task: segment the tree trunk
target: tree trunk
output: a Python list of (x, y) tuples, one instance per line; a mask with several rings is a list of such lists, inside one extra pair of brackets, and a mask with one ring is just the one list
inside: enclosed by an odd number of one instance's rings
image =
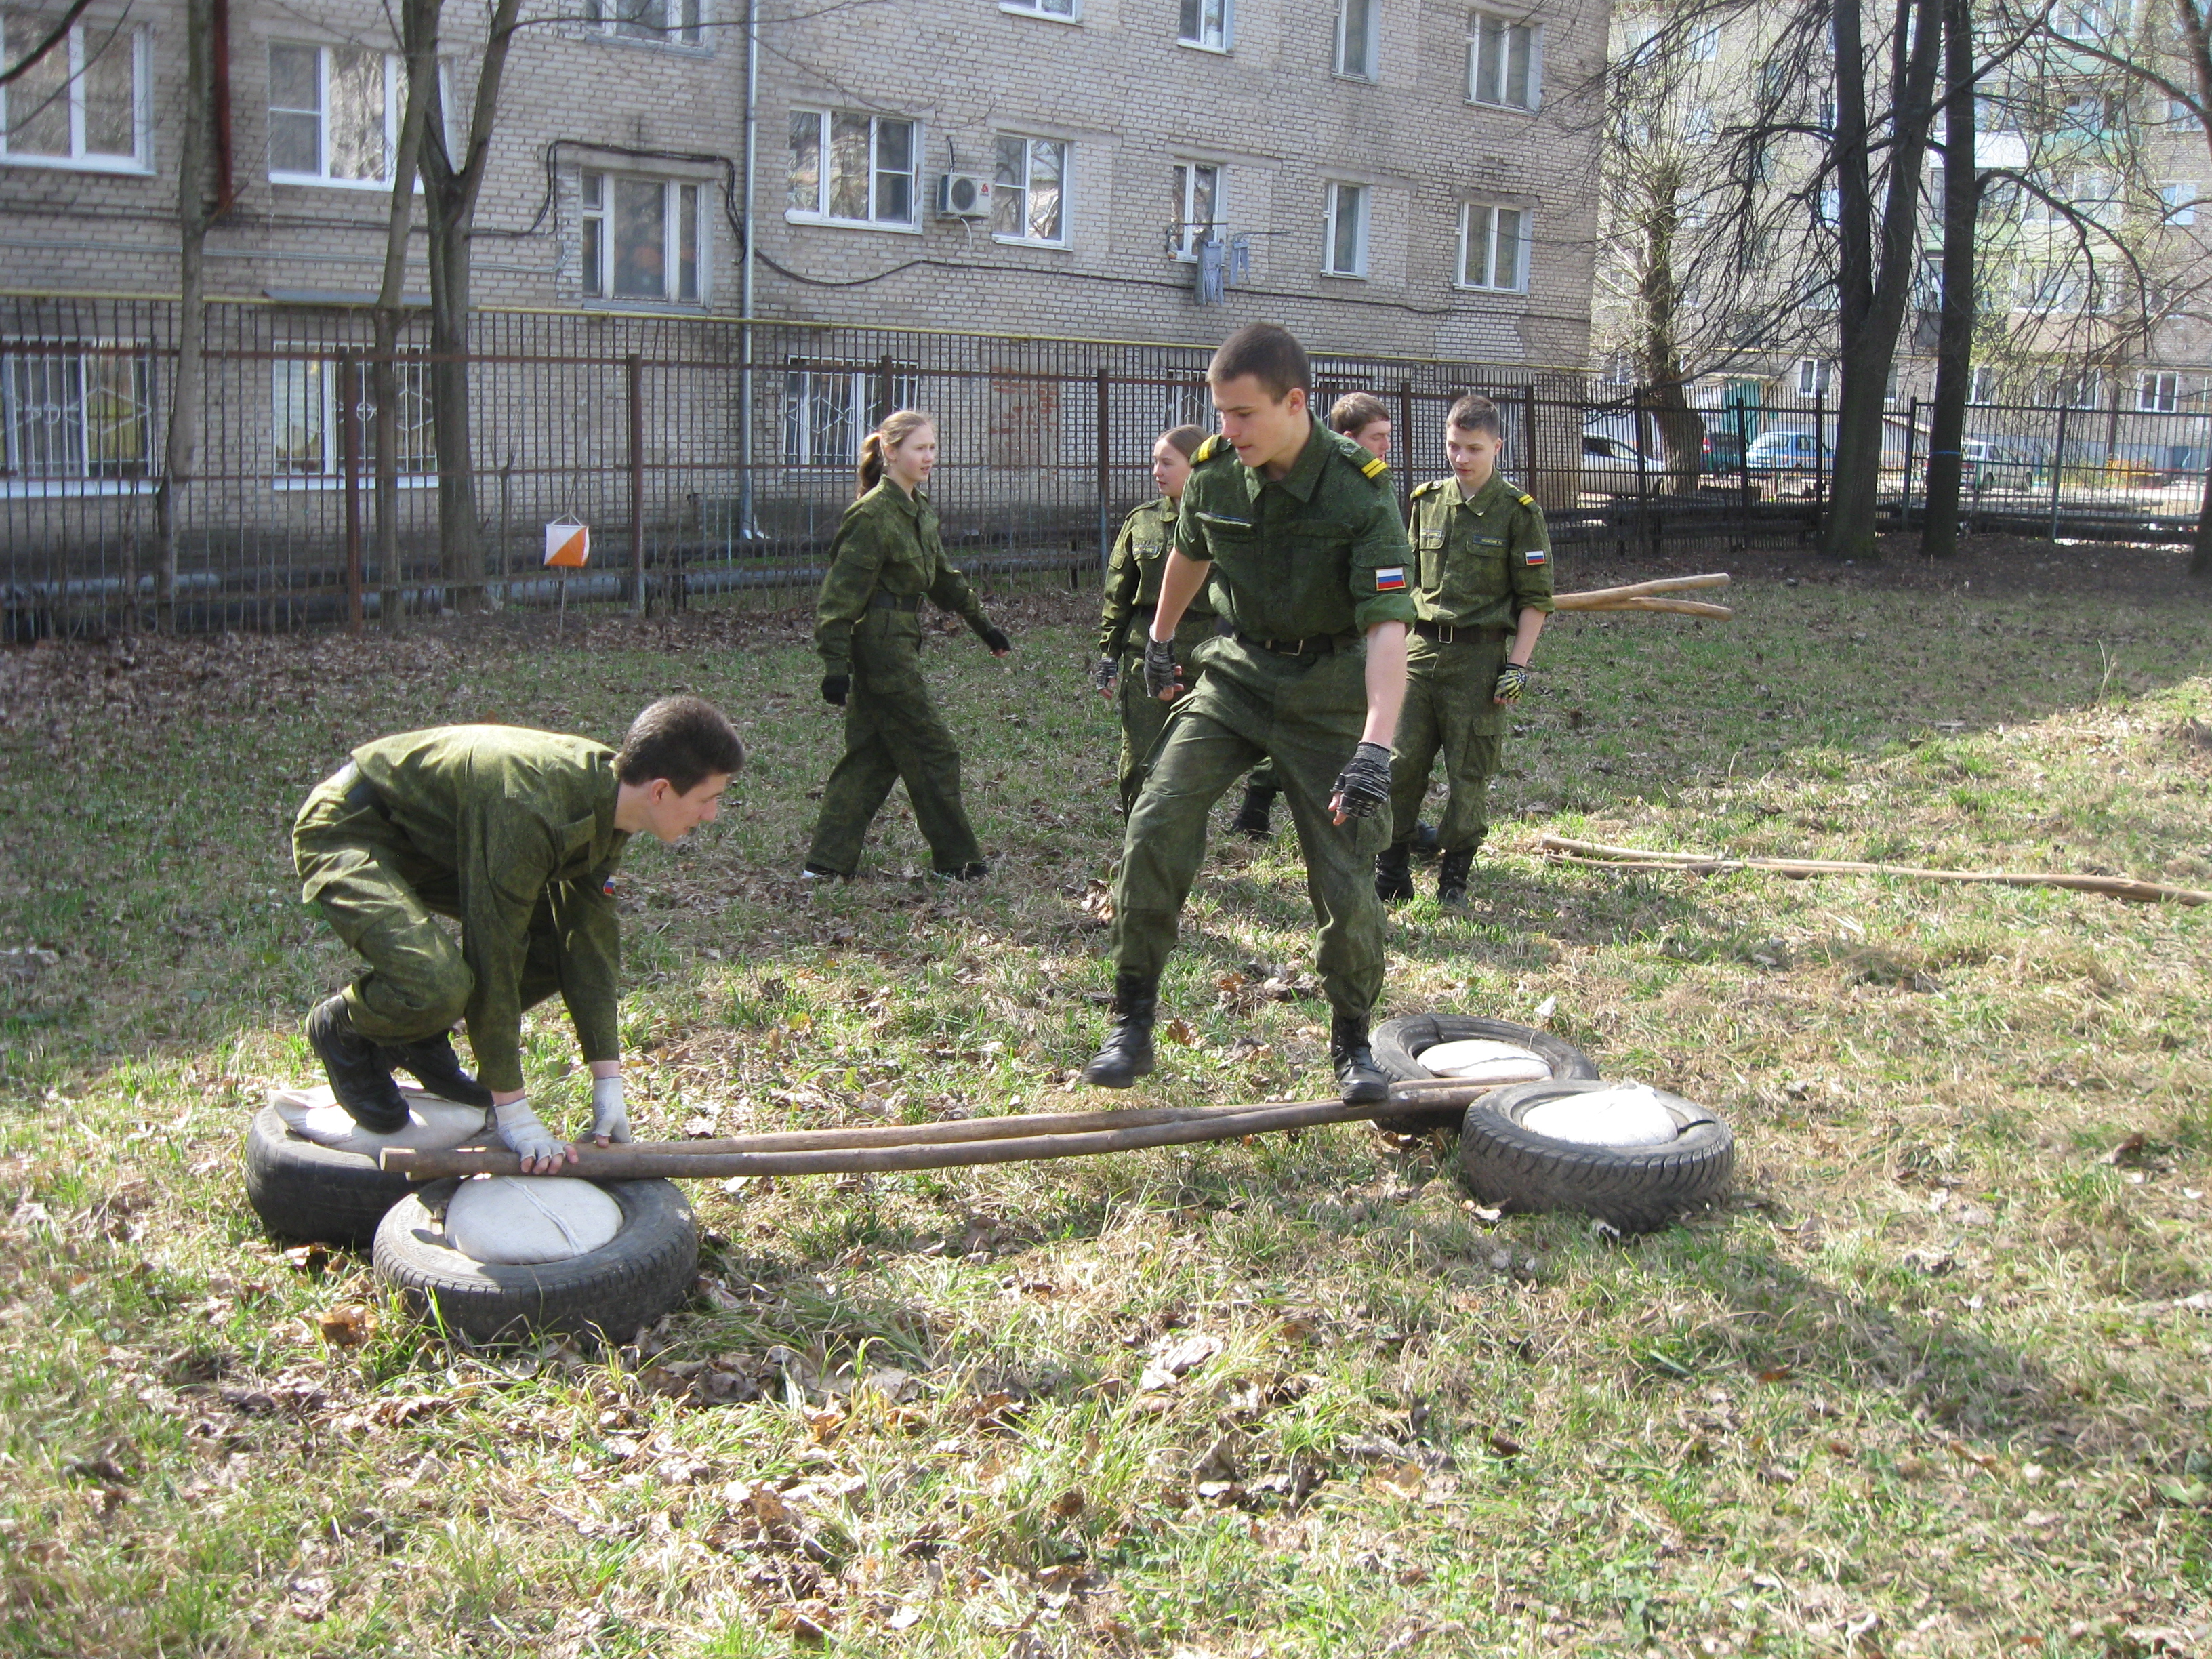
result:
[(1899, 0), (1894, 27), (1887, 187), (1881, 225), (1879, 267), (1875, 264), (1863, 35), (1857, 0), (1838, 0), (1834, 11), (1838, 100), (1836, 149), (1842, 216), (1838, 281), (1841, 389), (1838, 412), (1832, 500), (1822, 528), (1821, 551), (1830, 557), (1871, 560), (1879, 556), (1875, 531), (1883, 444), (1886, 390), (1917, 254), (1918, 190), (1925, 144), (1932, 122), (1942, 29), (1939, 0)]
[[(2174, 0), (2177, 19), (2197, 97), (2198, 118), (2209, 146), (2212, 148), (2212, 35), (2208, 35), (2206, 15), (2198, 0)], [(2191, 578), (2212, 580), (2212, 464), (2209, 464), (2188, 572)]]
[[(1705, 430), (1702, 419), (1689, 407), (1684, 390), (1685, 370), (1679, 336), (1681, 295), (1674, 273), (1674, 243), (1680, 228), (1680, 195), (1683, 181), (1678, 167), (1662, 165), (1646, 180), (1637, 299), (1640, 314), (1637, 357), (1639, 380), (1651, 390), (1654, 422), (1659, 438), (1667, 492), (1678, 495), (1694, 494), (1702, 466)], [(1635, 435), (1638, 449), (1650, 451), (1648, 435), (1640, 428)]]
[[(205, 185), (210, 152), (210, 103), (213, 82), (211, 0), (189, 0), (186, 19), (186, 82), (179, 160), (178, 210), (180, 234), (179, 303), (176, 358), (161, 477), (155, 497), (159, 562), (155, 574), (156, 624), (164, 632), (174, 631), (179, 526), (197, 463), (203, 395), (205, 333), (204, 242), (210, 217)], [(139, 604), (135, 579), (126, 612), (136, 626)]]
[(1946, 142), (1942, 298), (1934, 403), (1931, 417), (1922, 553), (1929, 557), (1950, 557), (1957, 553), (1965, 415), (1971, 386), (1975, 304), (1975, 239), (1978, 206), (1974, 55), (1971, 0), (1944, 0), (1946, 44)]
[[(404, 322), (404, 283), (423, 135), (435, 94), (441, 0), (406, 0), (402, 14), (402, 35), (409, 81), (394, 161), (392, 191), (379, 299), (374, 315), (375, 349), (368, 370), (374, 416), (373, 439), (380, 620), (387, 632), (398, 629), (403, 613), (398, 544), (398, 380), (396, 354)], [(358, 396), (358, 387), (345, 387), (342, 395)]]

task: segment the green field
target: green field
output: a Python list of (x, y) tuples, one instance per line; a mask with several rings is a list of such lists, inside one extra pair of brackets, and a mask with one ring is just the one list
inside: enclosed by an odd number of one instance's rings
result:
[[(1119, 1103), (1071, 1081), (1104, 1028), (1103, 882), (1117, 848), (1109, 713), (1084, 682), (1091, 595), (1000, 596), (1018, 650), (999, 664), (962, 633), (932, 652), (994, 875), (972, 888), (935, 885), (908, 813), (886, 814), (860, 882), (817, 894), (793, 878), (836, 738), (799, 617), (716, 611), (673, 620), (434, 623), (407, 635), (47, 645), (0, 658), (0, 1650), (28, 1655), (1187, 1655), (2212, 1654), (2212, 910), (1990, 886), (1618, 873), (1543, 862), (1536, 836), (1967, 867), (2094, 871), (2212, 886), (2212, 607), (2169, 591), (2116, 601), (1987, 559), (1936, 582), (1753, 556), (1726, 625), (1653, 616), (1559, 621), (1496, 793), (1500, 818), (1465, 915), (1421, 899), (1395, 912), (1388, 1006), (1547, 1020), (1603, 1065), (1710, 1103), (1738, 1129), (1739, 1183), (1724, 1205), (1665, 1235), (1616, 1243), (1572, 1218), (1479, 1212), (1453, 1179), (1452, 1147), (1344, 1127), (1243, 1144), (945, 1174), (692, 1185), (707, 1243), (699, 1297), (634, 1347), (467, 1352), (382, 1305), (365, 1259), (271, 1245), (241, 1198), (240, 1135), (270, 1085), (311, 1075), (298, 1020), (348, 968), (297, 902), (285, 831), (304, 792), (367, 736), (452, 720), (498, 719), (614, 737), (645, 700), (681, 688), (721, 701), (753, 748), (723, 819), (678, 848), (635, 848), (624, 881), (632, 1108), (644, 1137)], [(1289, 835), (1268, 848), (1217, 840), (1164, 995), (1163, 1071), (1129, 1105), (1328, 1093), (1325, 1004), (1256, 1000), (1251, 970), (1309, 968), (1311, 921)], [(556, 1003), (526, 1033), (534, 1097), (580, 1127), (588, 1093)]]

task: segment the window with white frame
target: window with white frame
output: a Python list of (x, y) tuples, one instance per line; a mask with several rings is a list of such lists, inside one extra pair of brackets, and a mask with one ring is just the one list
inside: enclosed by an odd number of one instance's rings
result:
[(996, 139), (993, 230), (997, 240), (1057, 246), (1066, 245), (1065, 196), (1071, 148), (1066, 141), (1000, 135)]
[(153, 375), (150, 358), (141, 343), (69, 341), (51, 343), (15, 342), (0, 347), (0, 426), (4, 426), (4, 453), (0, 453), (0, 481), (81, 481), (144, 478), (149, 475), (153, 443)]
[(1181, 0), (1178, 38), (1181, 44), (1216, 51), (1227, 52), (1232, 45), (1232, 21), (1231, 0)]
[(2136, 407), (2142, 412), (2169, 414), (2179, 412), (2181, 393), (2181, 375), (2175, 372), (2148, 371), (2139, 374)]
[(1462, 209), (1458, 285), (1463, 288), (1510, 292), (1524, 291), (1527, 281), (1528, 216), (1522, 208), (1492, 204), (1468, 203)]
[(1494, 14), (1478, 12), (1471, 14), (1468, 50), (1469, 100), (1478, 103), (1533, 111), (1540, 106), (1541, 57), (1541, 27)]
[(1176, 258), (1195, 258), (1199, 243), (1216, 232), (1224, 216), (1220, 167), (1212, 163), (1180, 162), (1173, 167), (1173, 244)]
[(879, 371), (819, 370), (808, 367), (804, 358), (787, 359), (785, 390), (783, 459), (786, 465), (851, 466), (857, 463), (861, 439), (895, 409), (914, 407), (918, 402), (919, 368), (912, 365), (894, 365), (888, 390)]
[(848, 224), (914, 228), (918, 212), (917, 168), (919, 149), (915, 123), (854, 112), (799, 110), (790, 114), (787, 216)]
[(607, 33), (620, 38), (694, 46), (702, 44), (703, 37), (701, 0), (585, 0), (584, 15), (587, 21)]
[(1072, 20), (1077, 15), (1075, 0), (1000, 0), (1000, 10), (1033, 13), (1039, 15)]
[(405, 60), (396, 55), (353, 47), (273, 43), (270, 52), (269, 176), (273, 182), (385, 186), (391, 182), (406, 88)]
[(2187, 226), (2194, 223), (2199, 192), (2196, 181), (2171, 181), (2160, 185), (2159, 195), (2162, 204), (2164, 222), (2174, 226)]
[(1967, 401), (1974, 404), (1988, 404), (1995, 402), (1996, 383), (1996, 372), (1992, 366), (1979, 363), (1972, 368)]
[(1800, 397), (1826, 396), (1832, 391), (1834, 365), (1832, 360), (1808, 357), (1799, 360), (1796, 369), (1796, 391)]
[(1372, 82), (1376, 76), (1379, 0), (1338, 0), (1335, 22), (1334, 62), (1335, 74)]
[(701, 208), (703, 186), (697, 183), (641, 175), (586, 170), (581, 173), (582, 292), (586, 298), (698, 303), (703, 299)]
[(1364, 276), (1366, 263), (1370, 186), (1353, 183), (1331, 182), (1326, 186), (1323, 273), (1342, 276)]
[[(137, 27), (78, 22), (70, 27), (65, 39), (0, 90), (0, 156), (15, 162), (111, 171), (143, 170), (146, 164), (148, 73), (143, 32)], [(53, 19), (9, 11), (3, 18), (4, 61), (10, 65), (23, 64), (52, 31)]]
[[(343, 471), (343, 378), (339, 363), (326, 359), (279, 360), (272, 364), (272, 469), (278, 481), (341, 478)], [(428, 365), (418, 362), (395, 364), (396, 471), (403, 479), (434, 477), (436, 464)], [(356, 411), (359, 420), (357, 463), (364, 477), (374, 473), (374, 372), (365, 365), (354, 365)]]

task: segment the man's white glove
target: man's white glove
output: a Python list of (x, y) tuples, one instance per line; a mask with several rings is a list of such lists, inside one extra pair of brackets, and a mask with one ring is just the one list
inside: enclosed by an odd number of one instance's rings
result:
[(632, 1136), (627, 1115), (623, 1080), (620, 1074), (594, 1078), (592, 1086), (592, 1121), (590, 1135), (604, 1143), (623, 1144), (631, 1140)]
[(527, 1163), (541, 1159), (561, 1160), (568, 1155), (570, 1148), (540, 1121), (525, 1097), (493, 1109), (497, 1139)]

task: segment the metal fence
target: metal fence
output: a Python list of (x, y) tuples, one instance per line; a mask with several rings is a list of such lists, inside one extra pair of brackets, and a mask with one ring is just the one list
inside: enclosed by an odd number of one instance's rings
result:
[[(941, 453), (931, 488), (951, 548), (971, 573), (1095, 574), (1120, 515), (1150, 493), (1149, 448), (1168, 426), (1211, 423), (1203, 348), (840, 326), (568, 313), (483, 312), (475, 320), (467, 374), (477, 536), (466, 568), (451, 568), (441, 544), (430, 356), (419, 319), (393, 354), (396, 434), (386, 489), (377, 489), (370, 371), (376, 356), (371, 319), (361, 311), (222, 301), (209, 307), (198, 459), (189, 483), (163, 484), (179, 313), (173, 302), (0, 297), (0, 626), (11, 639), (140, 624), (162, 599), (173, 625), (280, 628), (440, 609), (478, 589), (507, 606), (573, 599), (677, 609), (702, 596), (751, 590), (792, 599), (813, 585), (846, 501), (859, 438), (890, 407), (920, 405), (938, 416)], [(1443, 470), (1444, 413), (1467, 391), (1492, 395), (1505, 415), (1509, 467), (1546, 506), (1556, 546), (1599, 554), (1768, 545), (1811, 535), (1825, 498), (1826, 445), (1809, 441), (1768, 465), (1790, 434), (1833, 433), (1824, 409), (1747, 408), (1707, 413), (1708, 449), (1695, 468), (1668, 469), (1643, 398), (1605, 392), (1577, 375), (1477, 363), (1327, 355), (1315, 359), (1316, 404), (1355, 389), (1382, 396), (1397, 424), (1393, 459), (1402, 483)], [(2044, 446), (2032, 422), (2007, 427), (1971, 494), (1985, 517), (2001, 518), (2054, 488), (2075, 508), (2179, 507), (2187, 481), (2154, 486), (2113, 463), (2163, 442), (2178, 479), (2206, 442), (2202, 428), (2091, 431), (2061, 410)], [(544, 525), (562, 518), (592, 526), (592, 568), (570, 578), (544, 571)], [(1912, 416), (1899, 416), (1893, 510), (1908, 513), (1916, 477)]]

